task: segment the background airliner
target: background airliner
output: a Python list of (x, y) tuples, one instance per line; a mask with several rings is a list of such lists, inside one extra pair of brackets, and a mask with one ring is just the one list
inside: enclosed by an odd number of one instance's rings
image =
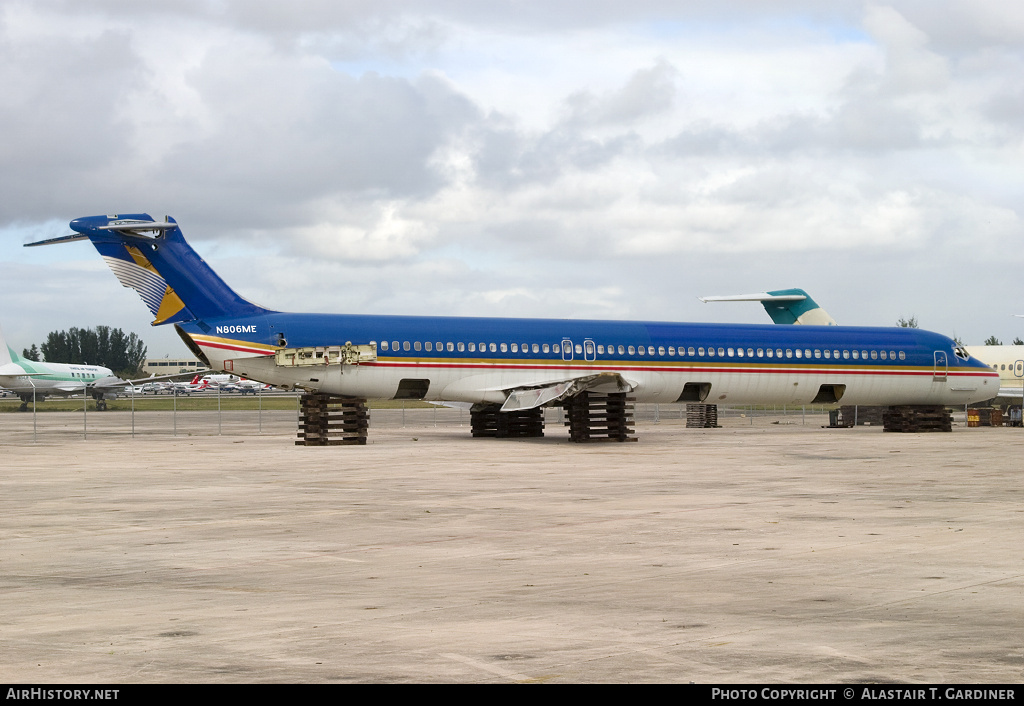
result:
[(97, 409), (105, 409), (106, 401), (117, 398), (117, 392), (123, 389), (126, 382), (114, 376), (111, 370), (102, 366), (37, 362), (24, 359), (8, 346), (1, 330), (0, 332), (0, 387), (16, 392), (22, 401), (22, 410), (27, 409), (27, 404), (35, 399), (40, 402), (50, 395), (66, 396), (80, 394), (87, 389), (96, 401)]
[(960, 405), (994, 396), (997, 375), (945, 336), (917, 329), (865, 327), (740, 325), (653, 322), (310, 314), (277, 312), (246, 301), (225, 284), (186, 242), (174, 219), (156, 222), (147, 213), (85, 217), (70, 222), (75, 234), (29, 245), (90, 240), (124, 286), (136, 289), (155, 317), (153, 324), (173, 324), (192, 351), (212, 368), (279, 386), (359, 398), (416, 399), (459, 402), (511, 412), (559, 403), (585, 392), (628, 392), (639, 402), (709, 402), (739, 404), (801, 404), (835, 402), (886, 405)]
[[(739, 295), (700, 297), (704, 303), (715, 302), (756, 301), (761, 302), (766, 311), (776, 324), (837, 325), (834, 319), (802, 289), (795, 288), (783, 290)], [(1024, 394), (1024, 345), (993, 345), (989, 346), (963, 346), (964, 350), (971, 356), (977, 358), (998, 372), (1000, 378), (999, 397), (1010, 398), (1021, 398)]]

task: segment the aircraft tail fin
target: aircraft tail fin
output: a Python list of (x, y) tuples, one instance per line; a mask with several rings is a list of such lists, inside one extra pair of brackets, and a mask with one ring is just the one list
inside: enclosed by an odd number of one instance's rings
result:
[(699, 299), (704, 302), (737, 301), (760, 301), (768, 314), (776, 324), (831, 325), (837, 325), (836, 321), (803, 290), (798, 288), (741, 295), (703, 297)]
[(26, 244), (30, 247), (89, 239), (122, 284), (135, 290), (154, 316), (153, 325), (157, 325), (231, 316), (253, 316), (269, 311), (242, 298), (224, 282), (186, 242), (176, 222), (170, 217), (160, 223), (143, 213), (86, 217), (73, 220), (70, 225), (77, 234)]

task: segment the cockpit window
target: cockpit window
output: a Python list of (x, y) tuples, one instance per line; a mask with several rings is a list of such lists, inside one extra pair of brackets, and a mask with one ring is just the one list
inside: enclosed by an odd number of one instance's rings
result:
[(956, 356), (965, 361), (969, 359), (969, 355), (967, 351), (961, 346), (956, 346), (954, 349)]

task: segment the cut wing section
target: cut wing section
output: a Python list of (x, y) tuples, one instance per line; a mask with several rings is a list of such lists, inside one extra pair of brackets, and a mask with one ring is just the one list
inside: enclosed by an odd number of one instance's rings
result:
[(508, 396), (500, 411), (504, 412), (528, 410), (555, 401), (559, 401), (587, 391), (610, 393), (615, 392), (632, 392), (636, 386), (617, 373), (605, 372), (593, 375), (561, 381), (541, 387), (529, 388), (520, 388), (509, 391)]

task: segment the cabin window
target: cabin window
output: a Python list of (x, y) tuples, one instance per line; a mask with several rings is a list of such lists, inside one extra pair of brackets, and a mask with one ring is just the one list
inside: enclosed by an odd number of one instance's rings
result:
[(387, 341), (382, 341), (381, 344), (381, 349), (387, 351), (389, 346)]
[(635, 354), (635, 350), (634, 346), (630, 345), (629, 347), (628, 345), (628, 352), (630, 355), (634, 355)]
[(783, 357), (783, 353), (782, 349), (775, 349), (775, 351), (776, 357), (780, 358)]
[(666, 354), (666, 350), (664, 346), (659, 346), (657, 350), (658, 350), (658, 354), (659, 356), (663, 356)]
[(617, 346), (617, 351), (619, 355), (624, 355), (625, 353), (625, 348), (622, 344)]
[(533, 345), (532, 343), (532, 352), (535, 353), (539, 353), (540, 351), (540, 347), (538, 344), (534, 343)]
[(404, 351), (408, 351), (411, 349), (411, 345), (408, 341), (404, 341), (402, 347)]
[(900, 351), (899, 354), (899, 359), (901, 360), (905, 360), (906, 356), (905, 352), (904, 351)]
[(476, 344), (472, 342), (468, 343), (468, 351), (471, 352), (475, 352), (476, 350)]
[(698, 355), (703, 356), (705, 355), (705, 350), (702, 346), (697, 349)]
[(859, 359), (859, 353), (857, 350), (853, 350), (852, 353), (852, 358), (855, 359)]
[(879, 355), (882, 360), (887, 360), (887, 351), (883, 350), (879, 352)]
[(604, 354), (604, 345), (602, 344), (598, 344), (597, 347), (597, 353), (600, 354)]
[(420, 341), (415, 341), (413, 345), (415, 351), (420, 351), (422, 347), (422, 345)]
[(511, 352), (515, 353), (518, 352), (518, 344), (512, 342), (511, 347)]
[(843, 350), (842, 352), (842, 356), (845, 360), (846, 359), (850, 358), (849, 351), (847, 350)]
[(552, 344), (551, 347), (553, 353), (560, 353), (561, 349), (560, 344), (556, 343), (557, 344)]
[(398, 351), (400, 347), (399, 342), (397, 341), (393, 341), (392, 344), (392, 348), (394, 351)]
[(493, 353), (493, 352), (497, 352), (497, 345), (493, 342), (489, 344), (489, 351)]
[(708, 357), (709, 356), (714, 356), (715, 354), (715, 349), (710, 347), (707, 350)]
[(424, 344), (425, 346), (425, 350), (428, 351), (432, 351), (432, 343), (428, 341)]
[[(487, 349), (487, 344), (482, 342), (479, 345), (479, 351), (484, 353)], [(494, 344), (491, 344), (491, 350), (492, 352), (497, 349), (496, 348)]]
[(892, 360), (896, 360), (896, 352), (894, 351), (890, 351), (889, 354), (889, 359)]
[(735, 350), (731, 347), (727, 349), (727, 355), (730, 357), (734, 357)]
[(746, 348), (746, 353), (747, 357), (753, 357), (754, 353), (754, 352), (752, 348), (748, 348), (747, 350)]
[(501, 352), (507, 352), (508, 348), (507, 344), (503, 342), (500, 344), (500, 348)]
[[(795, 356), (796, 358), (800, 358), (803, 356), (803, 352), (799, 349), (795, 349)], [(788, 355), (788, 350), (787, 353)]]
[(639, 348), (638, 346), (638, 352), (641, 356), (645, 355), (646, 351), (644, 346), (640, 346)]
[(868, 357), (868, 351), (864, 350), (862, 350), (861, 353), (861, 355), (863, 359), (867, 359)]
[(756, 352), (758, 358), (759, 357), (764, 357), (764, 351), (762, 348), (758, 348)]
[(805, 349), (804, 352), (805, 357), (807, 358), (811, 358), (812, 354), (811, 350), (809, 349)]
[(687, 355), (691, 356), (695, 355), (695, 351), (694, 347), (688, 347), (687, 351)]
[(830, 357), (830, 351), (827, 349), (825, 349), (824, 352), (824, 357), (827, 359), (831, 358)]
[(458, 342), (457, 345), (457, 350), (460, 352), (465, 352), (465, 344), (462, 342)]
[(668, 347), (668, 355), (671, 356), (675, 356), (676, 354), (675, 348), (673, 346), (669, 346), (671, 347)]
[(542, 349), (543, 353), (548, 353), (550, 352), (550, 348), (549, 344), (542, 344)]

